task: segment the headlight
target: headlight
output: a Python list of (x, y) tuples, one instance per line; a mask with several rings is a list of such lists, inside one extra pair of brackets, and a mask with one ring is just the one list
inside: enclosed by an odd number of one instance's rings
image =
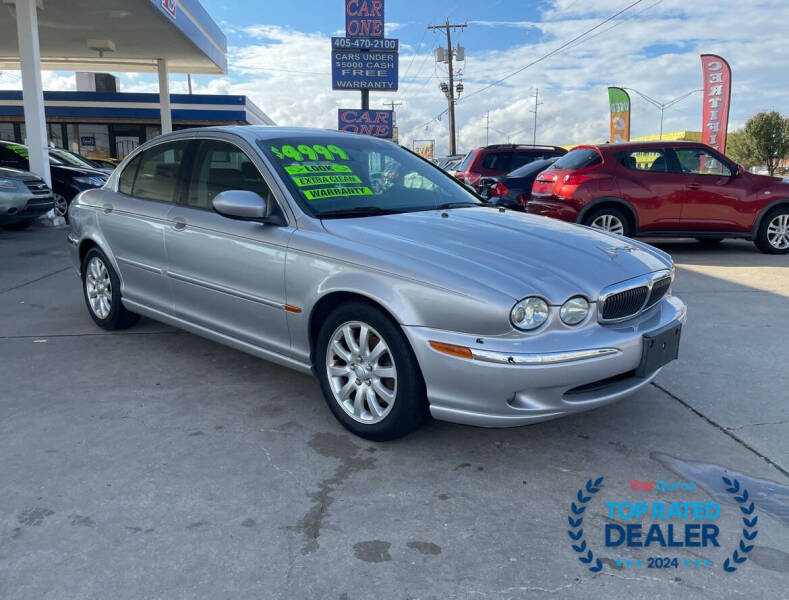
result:
[(566, 324), (572, 326), (577, 325), (585, 320), (589, 312), (590, 307), (588, 301), (583, 297), (579, 296), (575, 296), (564, 303), (560, 310), (560, 319)]
[(18, 189), (16, 181), (11, 179), (0, 178), (0, 189), (5, 190), (14, 190)]
[(98, 176), (86, 176), (84, 177), (76, 177), (75, 181), (85, 184), (90, 185), (97, 187), (101, 187), (106, 183), (106, 179), (102, 177)]
[(523, 330), (534, 330), (547, 321), (549, 313), (549, 307), (546, 301), (538, 297), (527, 297), (515, 304), (511, 310), (510, 317), (512, 324), (517, 328)]

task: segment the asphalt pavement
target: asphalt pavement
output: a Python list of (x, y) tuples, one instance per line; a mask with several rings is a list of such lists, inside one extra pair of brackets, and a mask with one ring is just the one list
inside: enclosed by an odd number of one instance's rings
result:
[[(0, 597), (4, 600), (55, 599), (393, 598), (789, 598), (789, 257), (761, 255), (749, 242), (727, 241), (712, 250), (683, 240), (659, 243), (676, 258), (678, 273), (674, 290), (690, 307), (678, 361), (668, 365), (653, 384), (631, 398), (591, 412), (524, 428), (491, 430), (434, 422), (405, 439), (379, 445), (351, 436), (333, 419), (313, 379), (147, 319), (120, 334), (101, 331), (89, 319), (65, 243), (66, 228), (0, 231)], [(718, 546), (661, 549), (606, 547), (603, 542), (606, 525), (627, 523), (607, 503), (657, 499), (720, 503)], [(758, 535), (732, 573), (721, 568), (741, 540), (745, 488), (755, 504)], [(695, 482), (692, 490), (648, 494), (631, 490), (631, 481)], [(582, 487), (585, 551), (577, 553), (567, 532)], [(650, 558), (678, 557), (678, 567), (649, 568)], [(727, 492), (723, 477), (738, 484), (738, 493)], [(589, 565), (579, 561), (589, 549), (595, 554)], [(589, 571), (599, 557), (602, 570)]]

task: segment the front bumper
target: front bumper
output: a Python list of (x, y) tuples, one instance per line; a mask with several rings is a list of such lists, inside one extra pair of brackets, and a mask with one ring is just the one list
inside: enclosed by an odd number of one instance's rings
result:
[(0, 223), (13, 223), (31, 220), (45, 213), (54, 207), (54, 197), (51, 195), (35, 195), (27, 193), (4, 193), (2, 198), (0, 198)]
[[(659, 369), (642, 377), (635, 376), (643, 351), (642, 336), (685, 321), (687, 308), (678, 297), (668, 296), (655, 306), (637, 317), (618, 324), (596, 324), (576, 331), (549, 332), (529, 337), (515, 335), (502, 337), (483, 338), (420, 327), (403, 327), (413, 347), (424, 376), (431, 413), (436, 419), (483, 427), (510, 427), (539, 422), (599, 407), (627, 396), (648, 384), (658, 374)], [(472, 359), (451, 356), (432, 349), (429, 340), (469, 347), (474, 355)]]
[(553, 218), (566, 221), (576, 222), (578, 217), (578, 211), (572, 206), (566, 203), (552, 199), (542, 198), (536, 198), (532, 196), (526, 205), (526, 212), (529, 213)]

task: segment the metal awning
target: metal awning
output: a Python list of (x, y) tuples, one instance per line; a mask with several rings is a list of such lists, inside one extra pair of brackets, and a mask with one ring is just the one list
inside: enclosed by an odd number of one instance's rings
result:
[[(225, 35), (197, 0), (38, 0), (38, 27), (41, 67), (45, 70), (116, 71), (129, 72), (157, 70), (157, 59), (166, 59), (168, 72), (191, 73), (223, 73), (227, 71)], [(0, 70), (20, 69), (15, 0), (3, 0), (0, 9)]]

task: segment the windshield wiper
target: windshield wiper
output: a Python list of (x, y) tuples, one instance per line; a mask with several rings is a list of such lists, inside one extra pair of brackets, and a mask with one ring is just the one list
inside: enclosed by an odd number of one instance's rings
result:
[(441, 210), (459, 208), (474, 207), (483, 205), (481, 203), (463, 202), (451, 202), (447, 203), (441, 204), (435, 207), (436, 210)]
[(384, 215), (395, 214), (402, 211), (371, 206), (361, 206), (350, 208), (324, 212), (316, 214), (316, 217), (320, 219), (347, 218)]

